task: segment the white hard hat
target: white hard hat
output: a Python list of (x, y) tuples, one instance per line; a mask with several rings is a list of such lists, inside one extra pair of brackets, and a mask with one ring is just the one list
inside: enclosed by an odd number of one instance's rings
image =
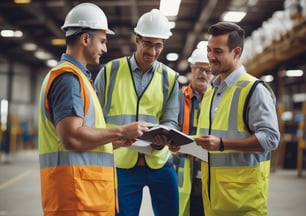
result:
[(102, 30), (106, 30), (107, 35), (108, 34), (114, 34), (114, 32), (108, 28), (108, 22), (105, 13), (97, 5), (90, 3), (81, 3), (70, 10), (65, 19), (64, 25), (60, 28), (66, 32), (66, 36), (69, 36), (74, 34), (80, 30), (76, 30), (76, 29), (83, 28), (87, 28), (97, 30), (101, 29)]
[(152, 9), (151, 11), (144, 14), (139, 18), (137, 25), (134, 29), (135, 33), (141, 36), (146, 37), (159, 38), (164, 39), (168, 39), (172, 34), (170, 30), (170, 25), (168, 20), (166, 16), (162, 14), (161, 10), (156, 9)]
[(192, 53), (192, 55), (188, 58), (188, 62), (192, 64), (199, 63), (209, 63), (209, 61), (207, 57), (207, 49), (205, 48), (196, 48)]

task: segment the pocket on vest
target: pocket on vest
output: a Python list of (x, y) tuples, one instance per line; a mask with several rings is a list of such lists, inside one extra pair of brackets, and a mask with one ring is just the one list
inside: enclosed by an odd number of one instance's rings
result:
[(111, 167), (79, 167), (79, 178), (76, 177), (75, 182), (75, 187), (77, 199), (79, 200), (78, 205), (78, 209), (86, 211), (114, 211), (115, 201), (115, 184), (113, 168)]
[(261, 199), (257, 196), (260, 194), (260, 186), (257, 181), (258, 177), (258, 169), (255, 167), (237, 167), (233, 168), (216, 168), (212, 174), (215, 173), (212, 177), (212, 179), (216, 179), (211, 181), (211, 188), (212, 186), (211, 195), (212, 208), (215, 211), (220, 211), (220, 213), (225, 211), (237, 212), (237, 215), (241, 215), (241, 213), (245, 212), (254, 211), (259, 207), (256, 200)]

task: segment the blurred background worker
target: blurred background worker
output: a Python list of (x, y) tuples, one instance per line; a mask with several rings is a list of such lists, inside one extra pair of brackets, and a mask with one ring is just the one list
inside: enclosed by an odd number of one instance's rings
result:
[[(157, 60), (164, 47), (165, 40), (172, 36), (168, 19), (158, 9), (152, 9), (151, 11), (143, 14), (139, 19), (137, 25), (134, 30), (136, 35), (135, 39), (136, 45), (136, 52), (130, 56), (119, 58), (108, 63), (101, 69), (95, 81), (95, 87), (102, 106), (103, 110), (108, 126), (120, 125), (128, 123), (132, 121), (144, 120), (153, 124), (160, 124), (177, 129), (177, 122), (179, 109), (178, 96), (179, 91), (176, 72)], [(142, 201), (143, 187), (148, 186), (150, 192), (154, 214), (161, 216), (177, 216), (179, 207), (177, 176), (174, 168), (172, 155), (167, 146), (169, 141), (162, 136), (158, 136), (151, 145), (153, 149), (151, 154), (143, 154), (126, 147), (116, 149), (114, 153), (117, 170), (120, 213), (118, 215), (138, 215)]]
[(50, 70), (43, 82), (40, 95), (39, 118), (39, 152), (42, 207), (45, 216), (92, 215), (100, 215), (111, 216), (115, 215), (116, 193), (115, 188), (116, 184), (112, 142), (119, 146), (129, 144), (144, 131), (148, 130), (145, 122), (137, 122), (114, 128), (106, 128), (104, 119), (100, 104), (90, 80), (91, 74), (85, 67), (89, 64), (98, 64), (101, 56), (107, 52), (106, 43), (106, 34), (114, 34), (108, 27), (107, 18), (102, 10), (94, 4), (84, 3), (73, 7), (67, 15), (62, 29), (65, 31), (67, 48), (58, 65)]
[[(183, 86), (180, 96), (180, 105), (179, 122), (182, 132), (189, 135), (195, 135), (197, 130), (198, 118), (200, 110), (200, 106), (203, 95), (210, 86), (211, 79), (213, 77), (210, 70), (209, 62), (207, 58), (207, 48), (196, 48), (188, 59), (191, 69), (191, 78), (190, 82), (187, 86)], [(177, 152), (176, 154), (178, 161), (178, 175), (179, 187), (180, 203), (179, 216), (203, 216), (204, 214), (201, 185), (200, 160), (190, 155), (184, 154)], [(206, 109), (205, 105), (202, 109)]]

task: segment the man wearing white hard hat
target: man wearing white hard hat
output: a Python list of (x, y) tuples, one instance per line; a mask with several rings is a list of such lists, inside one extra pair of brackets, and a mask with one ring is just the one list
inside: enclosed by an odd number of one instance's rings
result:
[(98, 99), (90, 81), (91, 73), (85, 68), (89, 64), (98, 64), (101, 56), (107, 52), (106, 43), (106, 33), (114, 34), (108, 27), (107, 18), (102, 10), (96, 5), (89, 3), (83, 3), (72, 8), (66, 17), (65, 22), (62, 28), (66, 34), (66, 40), (67, 48), (60, 61), (56, 67), (52, 68), (46, 76), (41, 87), (39, 113), (39, 127), (38, 140), (43, 216), (66, 216), (71, 215), (86, 216), (90, 215), (103, 216), (115, 216), (116, 198), (116, 183), (113, 150), (113, 146), (130, 145), (134, 139), (148, 130), (147, 123), (143, 122), (135, 122), (128, 125), (122, 125), (115, 128), (106, 128), (102, 110)]
[[(206, 90), (210, 87), (210, 83), (213, 76), (210, 70), (209, 62), (207, 58), (207, 53), (206, 48), (198, 48), (193, 51), (191, 56), (188, 59), (191, 69), (191, 78), (189, 84), (182, 87), (182, 94), (180, 94), (180, 103), (179, 124), (182, 132), (191, 136), (196, 134), (201, 101)], [(190, 155), (179, 153), (175, 153), (178, 160), (178, 171), (179, 187), (180, 203), (179, 216), (187, 216), (204, 215), (203, 203), (202, 198), (200, 166), (200, 160)], [(207, 107), (201, 107), (204, 109)]]
[[(157, 60), (164, 47), (165, 40), (171, 36), (170, 26), (166, 17), (158, 9), (153, 9), (140, 17), (134, 30), (136, 35), (135, 40), (136, 46), (136, 50), (131, 56), (119, 58), (108, 63), (101, 69), (95, 81), (95, 87), (102, 106), (103, 111), (106, 117), (106, 121), (109, 126), (119, 125), (141, 120), (155, 124), (160, 124), (175, 128), (177, 127), (177, 123), (179, 107), (178, 100), (178, 90), (177, 73), (162, 63)], [(118, 188), (120, 212), (118, 215), (139, 215), (142, 198), (143, 188), (147, 185), (150, 192), (154, 214), (161, 216), (177, 216), (179, 207), (178, 188), (177, 179), (173, 163), (172, 155), (167, 145), (172, 141), (162, 136), (156, 136), (152, 145), (152, 153), (144, 154), (127, 147), (117, 148), (114, 153), (118, 179)]]

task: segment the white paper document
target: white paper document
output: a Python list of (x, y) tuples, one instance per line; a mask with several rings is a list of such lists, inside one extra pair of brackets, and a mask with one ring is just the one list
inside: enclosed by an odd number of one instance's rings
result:
[(182, 153), (188, 154), (196, 157), (202, 160), (207, 162), (208, 160), (208, 151), (202, 148), (202, 147), (198, 145), (194, 142), (191, 143), (186, 145), (182, 145), (180, 148), (179, 152)]
[(129, 147), (129, 148), (139, 152), (142, 153), (147, 154), (151, 154), (152, 152), (152, 148), (150, 144), (152, 143), (141, 140), (136, 140), (136, 142), (135, 142), (130, 146)]

